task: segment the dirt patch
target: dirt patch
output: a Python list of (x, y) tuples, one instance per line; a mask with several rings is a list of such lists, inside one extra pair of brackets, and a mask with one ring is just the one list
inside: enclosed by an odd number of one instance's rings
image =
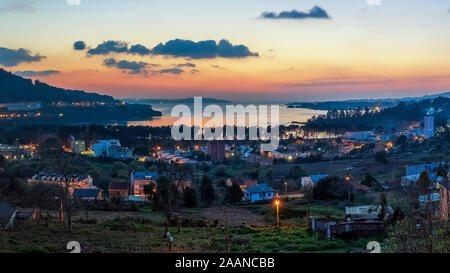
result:
[(233, 226), (239, 226), (245, 224), (245, 225), (262, 226), (266, 225), (263, 215), (258, 215), (249, 210), (245, 208), (216, 207), (208, 208), (202, 209), (200, 215), (205, 218), (212, 221), (219, 220), (219, 224), (224, 226), (227, 221), (228, 217), (228, 223)]

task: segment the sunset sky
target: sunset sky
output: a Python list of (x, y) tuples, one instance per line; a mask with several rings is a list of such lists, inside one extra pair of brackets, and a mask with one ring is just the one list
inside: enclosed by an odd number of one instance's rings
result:
[(0, 66), (9, 71), (61, 87), (109, 94), (119, 98), (131, 97), (146, 98), (180, 98), (198, 95), (242, 101), (285, 100), (308, 101), (415, 96), (450, 91), (450, 0), (232, 0), (226, 1), (196, 0), (0, 0)]

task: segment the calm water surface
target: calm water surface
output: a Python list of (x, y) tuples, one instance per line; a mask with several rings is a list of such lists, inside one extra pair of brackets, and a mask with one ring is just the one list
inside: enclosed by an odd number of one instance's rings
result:
[[(280, 113), (279, 112), (280, 125), (289, 125), (293, 122), (305, 122), (309, 119), (314, 116), (325, 114), (327, 111), (302, 108), (288, 108), (284, 105), (279, 105)], [(129, 126), (148, 126), (153, 127), (170, 126), (180, 118), (171, 118), (171, 112), (173, 107), (177, 105), (172, 103), (165, 103), (161, 104), (153, 105), (153, 109), (157, 110), (162, 112), (162, 116), (153, 118), (154, 119), (139, 121), (131, 121), (126, 124)], [(225, 103), (221, 104), (216, 104), (221, 106), (225, 114), (225, 106), (232, 103)], [(187, 104), (191, 109), (193, 113), (193, 104)], [(204, 123), (210, 119), (208, 118), (204, 118)], [(208, 105), (204, 103), (203, 105), (203, 109)], [(241, 104), (245, 106), (249, 103), (241, 103)], [(270, 114), (268, 114), (268, 120), (270, 120)], [(234, 103), (235, 105), (240, 104), (238, 103)], [(258, 106), (257, 104), (254, 105)]]

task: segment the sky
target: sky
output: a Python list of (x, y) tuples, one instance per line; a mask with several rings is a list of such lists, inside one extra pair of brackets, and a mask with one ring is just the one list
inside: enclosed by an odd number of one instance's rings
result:
[(118, 98), (180, 98), (198, 96), (221, 98), (237, 101), (315, 101), (372, 98), (393, 98), (450, 92), (450, 0), (236, 0), (223, 1), (197, 0), (0, 0), (0, 67), (17, 74), (68, 89), (78, 89), (112, 95)]

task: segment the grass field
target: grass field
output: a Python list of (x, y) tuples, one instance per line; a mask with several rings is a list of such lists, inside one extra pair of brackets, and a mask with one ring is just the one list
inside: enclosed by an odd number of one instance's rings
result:
[[(185, 252), (189, 253), (204, 252), (214, 253), (219, 252), (252, 253), (345, 252), (350, 249), (355, 248), (363, 249), (370, 240), (366, 239), (350, 242), (345, 242), (341, 240), (319, 240), (316, 234), (308, 230), (306, 218), (306, 207), (302, 205), (295, 205), (297, 201), (293, 200), (280, 209), (282, 226), (279, 230), (274, 227), (274, 218), (272, 205), (268, 204), (222, 208), (196, 208), (183, 211), (183, 217), (210, 220), (218, 219), (220, 224), (216, 227), (182, 227), (180, 234), (175, 227), (168, 228), (174, 238), (172, 252)], [(40, 253), (67, 252), (66, 246), (69, 241), (79, 241), (84, 252), (111, 253), (159, 253), (168, 251), (167, 242), (163, 237), (164, 231), (164, 214), (160, 212), (153, 212), (151, 207), (144, 207), (135, 212), (110, 212), (90, 211), (89, 220), (83, 219), (83, 211), (74, 213), (74, 220), (73, 231), (69, 232), (66, 226), (58, 222), (55, 213), (46, 227), (43, 223), (35, 224), (31, 219), (19, 225), (14, 229), (0, 231), (0, 252)], [(342, 210), (337, 206), (330, 204), (315, 204), (310, 207), (310, 212), (316, 215), (342, 217)], [(230, 217), (227, 226), (225, 217)], [(225, 239), (229, 233), (229, 244)]]
[[(108, 253), (143, 253), (168, 252), (165, 238), (163, 238), (164, 228), (157, 225), (145, 223), (123, 218), (101, 223), (75, 223), (72, 232), (68, 232), (66, 226), (52, 221), (47, 227), (42, 224), (24, 223), (20, 228), (6, 231), (0, 231), (0, 252), (41, 253), (67, 253), (66, 246), (69, 241), (79, 241), (83, 252)], [(189, 253), (204, 252), (210, 253), (221, 252), (227, 252), (226, 236), (227, 232), (230, 236), (230, 251), (237, 253), (277, 253), (324, 252), (345, 252), (349, 249), (356, 248), (363, 249), (369, 240), (359, 240), (348, 243), (341, 240), (319, 240), (316, 234), (309, 232), (305, 226), (290, 225), (282, 227), (278, 230), (273, 227), (252, 227), (248, 226), (238, 227), (196, 228), (192, 227), (183, 228), (179, 234), (174, 227), (169, 230), (174, 238), (172, 252), (185, 252)]]

